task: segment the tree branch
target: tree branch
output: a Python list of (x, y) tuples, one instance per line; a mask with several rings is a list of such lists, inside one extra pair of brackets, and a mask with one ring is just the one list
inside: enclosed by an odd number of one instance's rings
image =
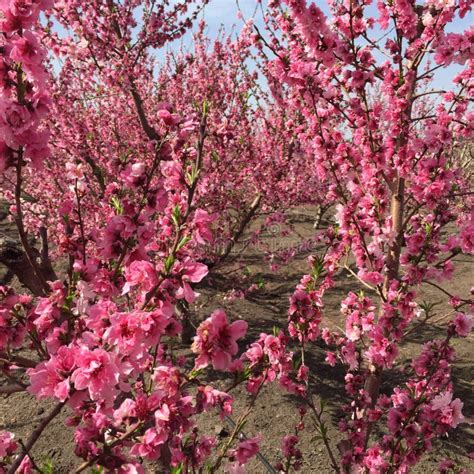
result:
[(24, 446), (21, 452), (7, 472), (7, 474), (15, 474), (17, 471), (23, 460), (31, 450), (45, 429), (54, 418), (59, 414), (66, 403), (66, 400), (56, 405), (49, 415), (42, 420), (40, 424), (32, 433), (27, 442)]

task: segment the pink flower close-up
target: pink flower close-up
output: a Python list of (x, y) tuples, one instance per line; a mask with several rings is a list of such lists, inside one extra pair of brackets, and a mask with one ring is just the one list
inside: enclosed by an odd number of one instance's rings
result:
[(196, 359), (196, 368), (199, 369), (205, 367), (210, 364), (217, 370), (224, 370), (228, 369), (232, 361), (232, 357), (236, 355), (238, 351), (237, 340), (242, 338), (246, 334), (248, 325), (245, 321), (239, 320), (229, 324), (226, 313), (222, 310), (217, 310), (212, 313), (211, 317), (207, 319), (198, 327), (196, 336), (192, 345), (192, 351), (199, 355)]

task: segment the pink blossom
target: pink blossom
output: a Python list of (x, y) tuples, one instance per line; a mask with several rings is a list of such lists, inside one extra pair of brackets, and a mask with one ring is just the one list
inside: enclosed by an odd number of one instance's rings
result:
[(474, 326), (474, 318), (471, 316), (460, 312), (456, 316), (453, 321), (455, 329), (457, 335), (463, 337), (467, 337), (471, 331)]
[(34, 2), (17, 0), (17, 1), (5, 1), (5, 5), (0, 5), (5, 18), (0, 21), (0, 31), (7, 32), (12, 32), (19, 29), (31, 27), (38, 19), (40, 8), (40, 6)]
[(463, 404), (460, 399), (457, 398), (451, 402), (452, 417), (451, 426), (452, 428), (456, 428), (458, 424), (462, 423), (464, 421), (464, 417), (462, 413)]
[(237, 340), (243, 337), (247, 330), (247, 322), (240, 320), (229, 324), (226, 313), (222, 310), (217, 310), (212, 313), (210, 318), (201, 323), (197, 330), (197, 334), (192, 345), (192, 351), (198, 355), (194, 364), (197, 369), (203, 368), (212, 363), (215, 370), (227, 370), (231, 364), (232, 356), (236, 355), (238, 350)]
[(354, 343), (353, 342), (349, 342), (342, 348), (341, 353), (344, 360), (349, 366), (351, 370), (353, 370), (357, 368), (359, 364), (358, 357), (358, 353), (356, 352), (356, 348)]
[(180, 121), (180, 120), (179, 116), (175, 114), (171, 114), (167, 109), (162, 109), (158, 111), (158, 116), (166, 125), (171, 126), (177, 125)]
[(200, 438), (198, 443), (194, 452), (194, 463), (199, 466), (211, 455), (212, 449), (216, 444), (216, 439), (208, 436), (204, 436)]
[(116, 423), (119, 425), (125, 422), (130, 418), (137, 416), (136, 405), (135, 401), (129, 398), (128, 398), (120, 405), (121, 406), (114, 411), (113, 417)]
[(13, 48), (10, 54), (12, 60), (23, 63), (27, 68), (37, 66), (42, 63), (45, 56), (45, 52), (39, 43), (35, 34), (28, 30), (23, 33), (23, 36), (14, 41), (13, 42)]
[(134, 444), (130, 450), (130, 454), (137, 456), (144, 457), (151, 460), (158, 459), (161, 453), (161, 447), (166, 441), (168, 436), (165, 431), (159, 431), (154, 428), (151, 428), (147, 430), (139, 443)]
[(289, 458), (295, 456), (297, 450), (295, 448), (296, 445), (299, 441), (299, 437), (294, 435), (288, 435), (283, 438), (282, 443), (282, 452), (285, 458)]
[(431, 409), (440, 413), (441, 419), (443, 423), (448, 425), (453, 428), (458, 427), (456, 426), (464, 420), (462, 412), (463, 403), (458, 399), (452, 400), (453, 395), (452, 392), (445, 392), (439, 395), (434, 398), (431, 404)]
[(233, 463), (228, 463), (224, 468), (224, 472), (227, 474), (246, 474), (246, 470), (244, 466), (240, 465), (237, 461)]
[(175, 397), (179, 393), (179, 389), (182, 381), (181, 373), (179, 369), (174, 367), (160, 366), (155, 369), (153, 376), (154, 385), (155, 389), (160, 396), (165, 397)]
[(10, 456), (15, 452), (17, 448), (17, 444), (14, 440), (14, 434), (6, 431), (0, 431), (0, 459), (5, 457)]
[(194, 219), (194, 223), (197, 228), (196, 235), (196, 240), (199, 244), (203, 245), (207, 242), (211, 241), (212, 237), (212, 233), (210, 228), (210, 224), (216, 220), (218, 216), (211, 215), (206, 211), (201, 209), (197, 209), (195, 213)]
[(35, 119), (26, 106), (20, 105), (0, 98), (0, 130), (7, 145), (13, 149), (17, 149), (22, 141), (22, 134), (35, 126)]
[(144, 355), (148, 347), (155, 346), (171, 322), (169, 318), (164, 315), (162, 311), (158, 310), (152, 312), (138, 311), (127, 313), (116, 313), (110, 316), (110, 325), (105, 331), (103, 335), (103, 339), (112, 345), (116, 345), (122, 354), (129, 355), (133, 355), (137, 363)]
[(118, 470), (117, 474), (145, 474), (145, 471), (143, 467), (140, 463), (136, 462), (137, 463), (128, 463), (121, 466)]
[(39, 399), (50, 397), (54, 397), (61, 401), (65, 401), (68, 397), (70, 392), (70, 376), (76, 366), (75, 360), (77, 348), (72, 347), (62, 346), (50, 360), (41, 363), (36, 367), (27, 371), (30, 381), (30, 385), (27, 390)]
[(371, 284), (378, 285), (382, 284), (384, 280), (384, 276), (379, 272), (360, 270), (357, 275), (364, 281)]
[(214, 407), (220, 407), (220, 412), (221, 418), (231, 414), (232, 412), (233, 397), (226, 393), (213, 388), (210, 386), (206, 386), (204, 387), (200, 387), (196, 398), (198, 405), (200, 411), (206, 411)]
[(37, 470), (33, 467), (33, 463), (28, 455), (23, 458), (23, 459), (21, 463), (16, 472), (16, 474), (33, 474)]
[(256, 437), (245, 440), (239, 442), (237, 448), (229, 451), (229, 457), (235, 459), (240, 465), (244, 465), (253, 457), (259, 452), (259, 445), (261, 441), (262, 437), (257, 435)]
[[(446, 301), (442, 283), (455, 274), (458, 254), (474, 251), (471, 186), (457, 144), (470, 143), (474, 114), (469, 107), (474, 29), (452, 32), (454, 18), (469, 14), (470, 0), (378, 1), (377, 11), (366, 2), (329, 2), (327, 7), (304, 0), (271, 0), (264, 2), (268, 41), (262, 38), (249, 19), (240, 33), (210, 40), (202, 22), (194, 30), (195, 47), (157, 63), (153, 52), (185, 35), (206, 1), (157, 2), (150, 11), (148, 1), (91, 2), (40, 0), (0, 0), (0, 146), (1, 192), (23, 237), (38, 239), (24, 260), (28, 268), (20, 282), (34, 295), (28, 298), (0, 288), (0, 347), (7, 376), (21, 377), (26, 364), (30, 395), (68, 402), (68, 425), (75, 426), (75, 453), (87, 461), (96, 460), (106, 472), (142, 473), (141, 458), (156, 459), (163, 469), (200, 470), (216, 441), (202, 436), (200, 422), (218, 412), (222, 418), (232, 412), (233, 396), (205, 383), (198, 370), (207, 366), (226, 371), (253, 396), (272, 383), (305, 400), (310, 366), (298, 362), (299, 354), (319, 349), (309, 342), (325, 343), (326, 363), (343, 362), (347, 400), (339, 426), (343, 437), (335, 471), (406, 473), (433, 447), (435, 439), (463, 421), (462, 402), (452, 396), (453, 335), (467, 336), (474, 322), (460, 310), (469, 305), (467, 297), (454, 295), (450, 302), (456, 313), (443, 338), (425, 343), (396, 388), (380, 387), (408, 336), (423, 321), (414, 321), (421, 282), (435, 282)], [(287, 326), (277, 334), (261, 333), (237, 359), (238, 345), (248, 326), (243, 320), (230, 323), (224, 311), (217, 310), (199, 326), (190, 354), (170, 340), (182, 330), (174, 314), (178, 299), (193, 304), (199, 295), (195, 290), (212, 265), (224, 262), (219, 245), (207, 245), (216, 237), (229, 244), (247, 235), (249, 245), (262, 246), (272, 271), (304, 252), (312, 253), (309, 270), (290, 297)], [(289, 214), (306, 206), (328, 210), (314, 239), (301, 235)], [(258, 452), (259, 437), (227, 447), (228, 469), (237, 472)], [(284, 472), (300, 468), (299, 434), (304, 425), (302, 415), (298, 426), (283, 438)], [(227, 304), (259, 286), (247, 272), (234, 272)], [(277, 250), (261, 233), (276, 223), (280, 236), (303, 241)], [(458, 64), (447, 93), (431, 86), (451, 63)], [(13, 455), (10, 439), (0, 432), (0, 454)], [(343, 322), (334, 317), (333, 297), (340, 297)], [(18, 472), (33, 471), (33, 460), (25, 457)], [(342, 269), (359, 277), (341, 286)], [(51, 53), (59, 58), (48, 72), (43, 65)], [(356, 289), (377, 286), (372, 300)], [(259, 61), (256, 73), (243, 66), (249, 61)], [(46, 232), (53, 269), (48, 268)], [(320, 331), (323, 317), (332, 328)], [(0, 472), (11, 461), (0, 460)], [(385, 30), (381, 39), (375, 21)]]
[(79, 164), (69, 162), (65, 164), (66, 171), (66, 175), (69, 179), (74, 180), (80, 180), (84, 178), (84, 173), (83, 166), (80, 162)]
[(191, 285), (188, 283), (199, 283), (208, 273), (208, 269), (206, 265), (199, 263), (193, 262), (187, 257), (178, 267), (176, 271), (180, 273), (182, 285), (176, 293), (177, 298), (181, 299), (183, 298), (189, 303), (194, 302), (199, 294), (193, 291)]
[(335, 354), (332, 352), (326, 352), (326, 356), (325, 361), (332, 367), (334, 367), (336, 364), (337, 360)]
[(315, 340), (319, 335), (321, 318), (322, 316), (320, 308), (322, 304), (320, 295), (318, 291), (307, 291), (307, 285), (312, 282), (308, 276), (309, 281), (305, 281), (305, 277), (303, 277), (292, 296), (290, 297), (289, 318), (288, 330), (290, 335), (297, 338), (301, 341), (306, 340)]
[(364, 464), (368, 469), (370, 474), (377, 474), (381, 472), (385, 472), (388, 466), (388, 462), (384, 459), (379, 448), (378, 447), (374, 447), (368, 449), (364, 458)]
[(122, 294), (128, 293), (133, 287), (138, 286), (142, 292), (148, 292), (156, 285), (158, 280), (155, 268), (150, 262), (144, 261), (134, 261), (126, 268), (125, 272), (126, 282), (123, 288)]
[(97, 400), (103, 399), (108, 400), (112, 400), (115, 392), (115, 387), (119, 380), (120, 371), (115, 356), (102, 349), (97, 349), (91, 350), (83, 346), (76, 353), (75, 361), (77, 368), (72, 374), (71, 379), (76, 390), (83, 390), (87, 389), (92, 399)]
[(467, 225), (463, 226), (460, 233), (461, 249), (462, 247), (463, 252), (468, 253), (474, 253), (474, 220), (471, 220), (471, 222), (468, 222)]
[(441, 461), (438, 466), (438, 470), (440, 474), (446, 474), (452, 470), (455, 466), (455, 464), (452, 460), (448, 459), (444, 459), (446, 460)]

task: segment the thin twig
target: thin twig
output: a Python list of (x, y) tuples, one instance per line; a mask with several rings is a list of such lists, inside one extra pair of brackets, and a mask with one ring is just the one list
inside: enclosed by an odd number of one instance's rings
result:
[(31, 450), (45, 429), (54, 418), (59, 414), (66, 403), (66, 400), (56, 405), (49, 415), (43, 419), (37, 428), (33, 431), (26, 444), (7, 472), (7, 474), (15, 474), (22, 462), (25, 457)]
[[(117, 439), (111, 443), (106, 445), (107, 449), (111, 449), (129, 438), (139, 429), (144, 425), (141, 423), (131, 427)], [(77, 474), (83, 471), (92, 465), (99, 460), (102, 455), (101, 453), (100, 455), (92, 457), (91, 459), (83, 463), (74, 470), (74, 474)]]
[(12, 395), (10, 394), (21, 392), (26, 390), (26, 388), (22, 386), (15, 384), (11, 384), (4, 386), (0, 386), (0, 394), (1, 394)]
[(4, 352), (0, 351), (0, 362), (8, 364), (12, 364), (17, 365), (21, 367), (28, 368), (35, 368), (39, 362), (20, 356), (16, 356), (10, 355)]

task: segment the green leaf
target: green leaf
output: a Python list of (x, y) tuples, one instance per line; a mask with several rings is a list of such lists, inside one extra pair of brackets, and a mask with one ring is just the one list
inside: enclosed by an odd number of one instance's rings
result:
[(75, 297), (74, 293), (70, 293), (70, 294), (66, 296), (65, 301), (64, 309), (69, 310), (71, 307)]
[(186, 236), (182, 238), (177, 247), (177, 250), (179, 250), (191, 240), (191, 236)]
[(172, 215), (172, 220), (176, 227), (179, 227), (180, 224), (181, 212), (179, 205), (177, 205), (173, 208)]
[(193, 369), (189, 375), (189, 378), (192, 379), (196, 378), (203, 373), (203, 369)]
[(206, 99), (205, 101), (204, 99), (202, 106), (202, 112), (204, 117), (208, 115), (209, 109), (209, 104)]
[(220, 158), (217, 152), (213, 150), (211, 153), (211, 157), (213, 161), (217, 162), (221, 159)]
[(122, 204), (116, 195), (111, 198), (111, 204), (115, 211), (117, 215), (122, 215), (123, 213), (123, 208)]
[(241, 374), (242, 380), (246, 380), (249, 379), (252, 374), (252, 369), (249, 367), (247, 367)]
[(41, 467), (43, 474), (55, 474), (54, 463), (52, 459), (47, 457), (43, 460)]
[(293, 368), (296, 372), (301, 366), (302, 362), (302, 357), (299, 353), (298, 355), (295, 355), (293, 361)]
[(189, 173), (186, 173), (186, 178), (189, 185), (192, 186), (194, 182), (195, 176), (193, 172), (194, 168), (193, 166), (193, 170)]
[(175, 261), (175, 259), (173, 255), (169, 255), (166, 260), (165, 263), (165, 272), (168, 273), (171, 269)]
[(171, 467), (170, 473), (173, 474), (182, 474), (184, 469), (184, 465), (182, 462), (181, 464), (175, 467)]
[(314, 260), (312, 273), (312, 277), (317, 280), (322, 274), (324, 271), (324, 261), (322, 257), (316, 256)]
[(427, 317), (431, 316), (436, 306), (437, 306), (442, 303), (440, 302), (442, 301), (434, 302), (429, 302), (425, 300), (423, 300), (419, 305), (420, 309), (421, 309), (425, 312), (425, 316)]

